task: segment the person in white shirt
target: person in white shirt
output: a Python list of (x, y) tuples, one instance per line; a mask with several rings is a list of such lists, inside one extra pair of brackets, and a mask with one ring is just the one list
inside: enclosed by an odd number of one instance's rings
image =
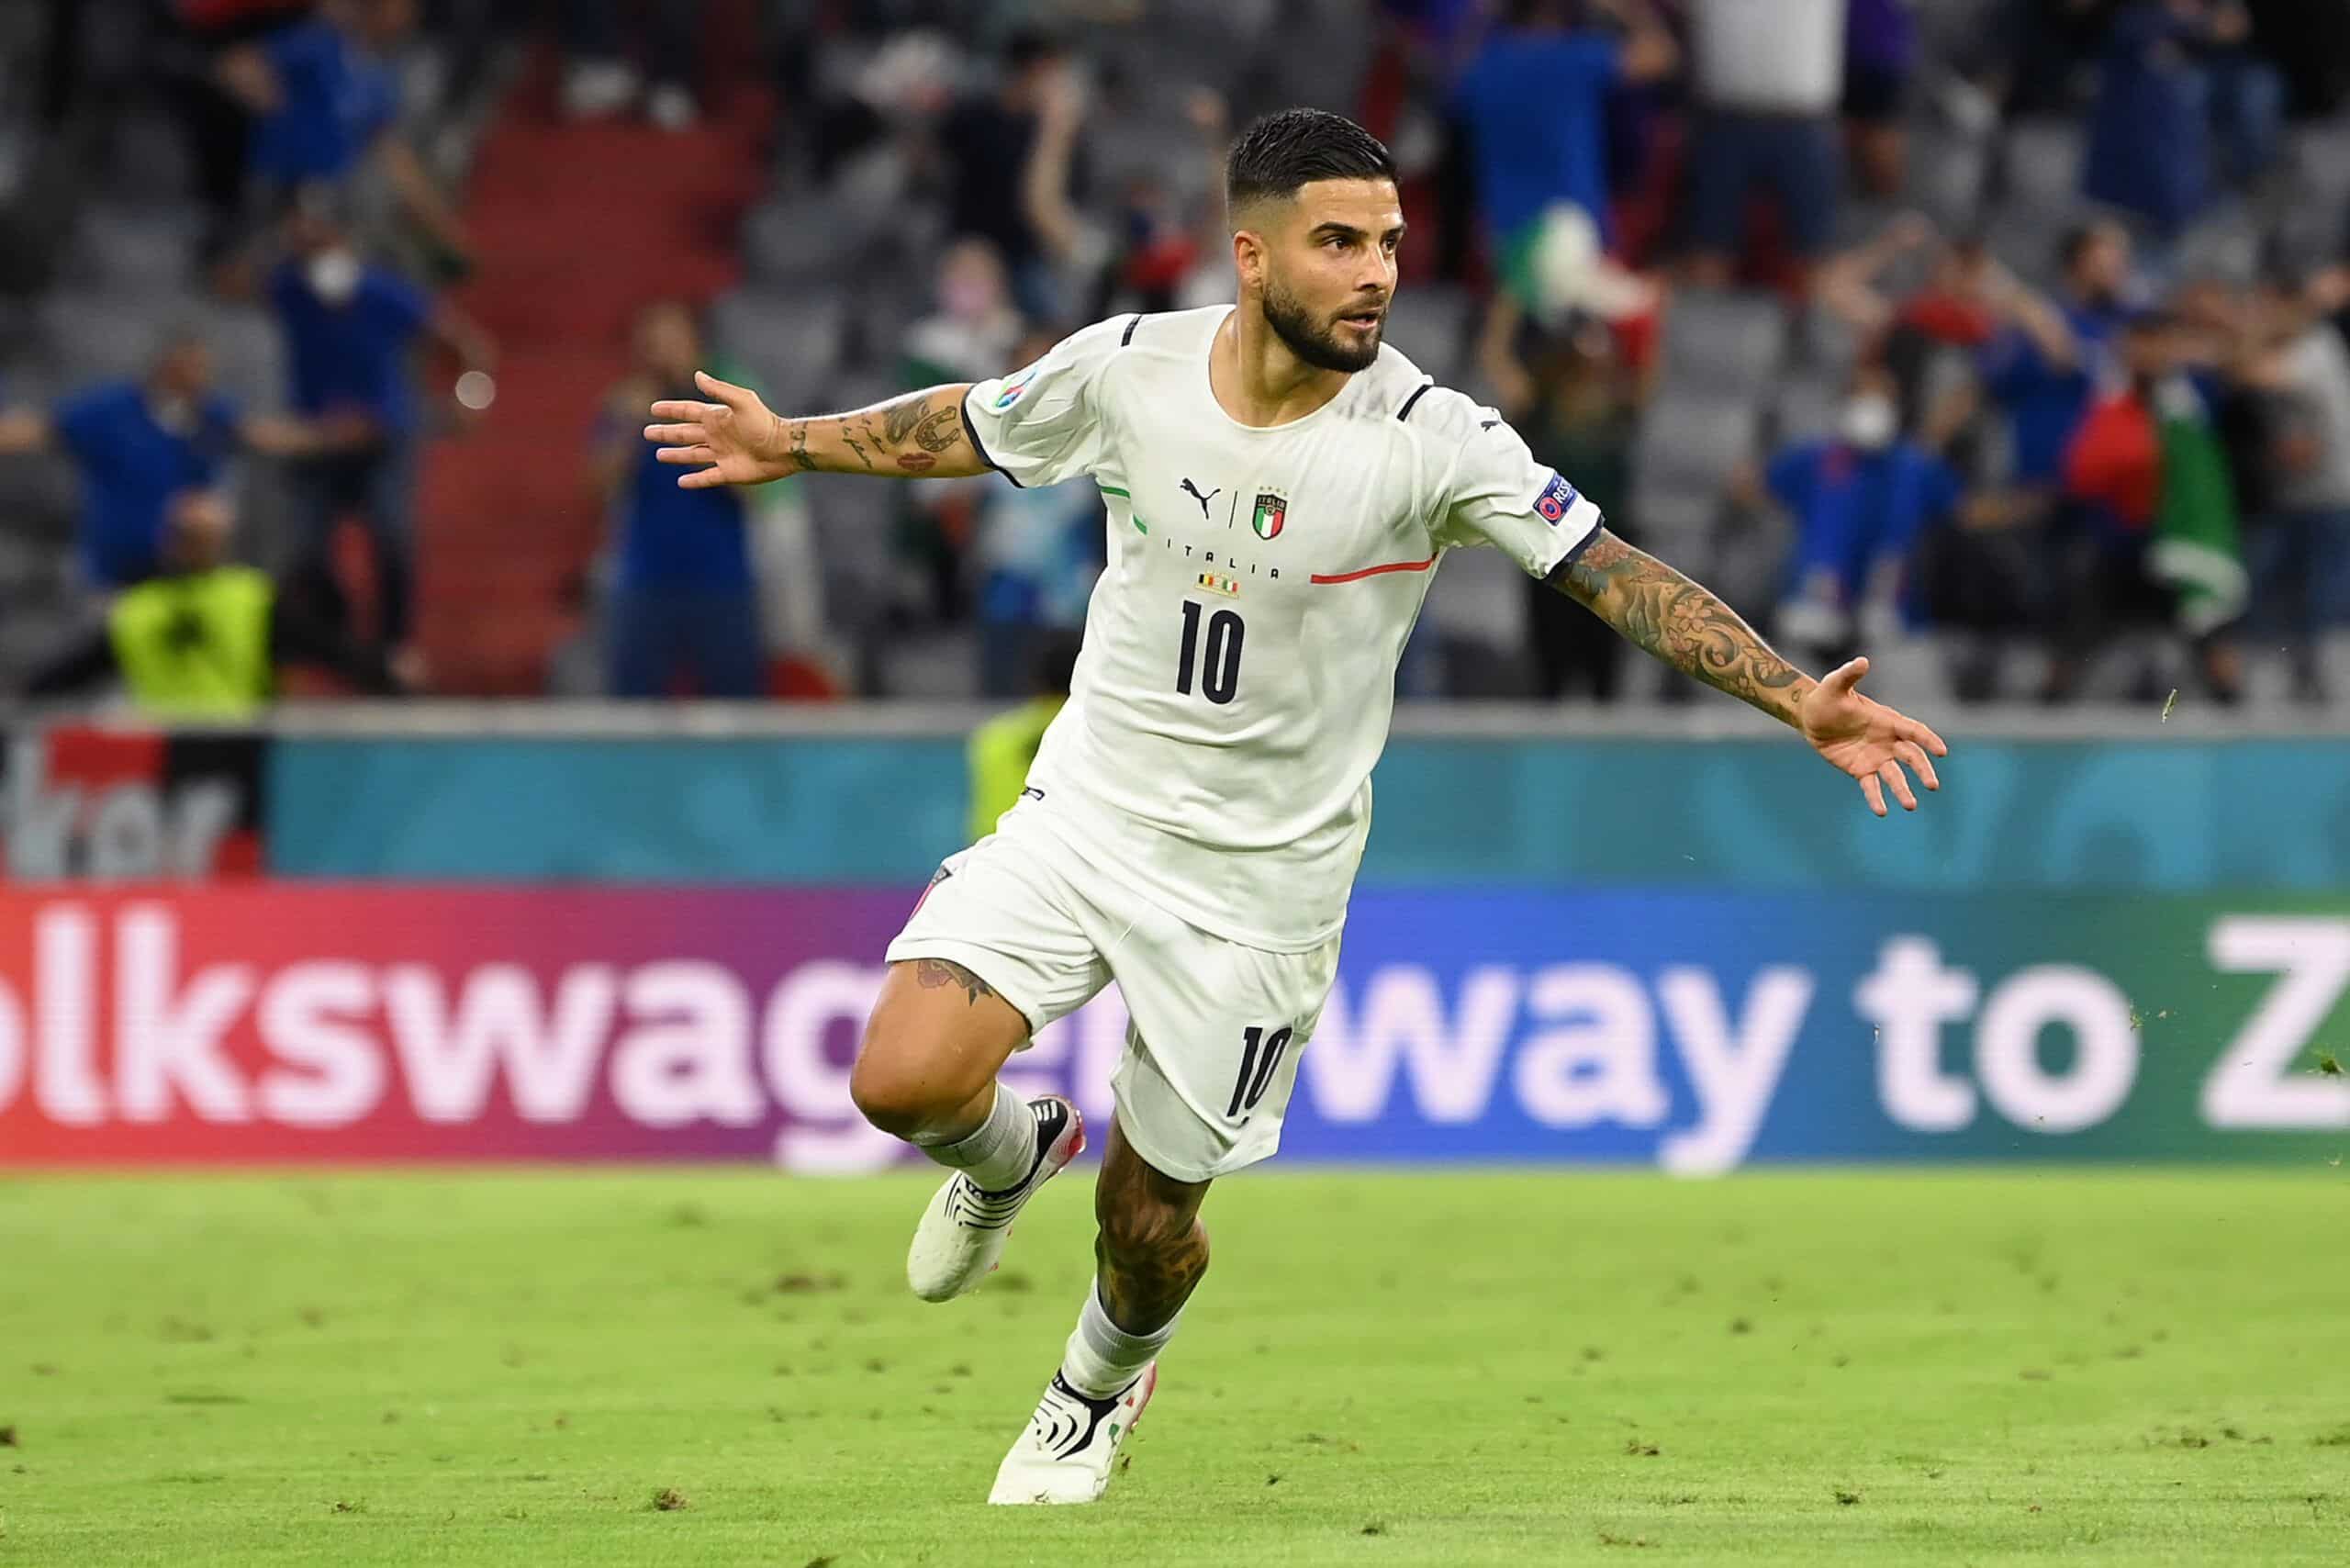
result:
[(1746, 197), (1757, 186), (1769, 188), (1777, 200), (1789, 251), (1807, 268), (1822, 255), (1831, 237), (1839, 186), (1840, 162), (1834, 115), (1844, 87), (1846, 0), (1695, 0), (1690, 11), (1696, 119), (1685, 216), (1690, 252), (1687, 272), (1690, 282), (1707, 287), (1728, 286), (1742, 247)]
[(1779, 658), (1714, 594), (1611, 535), (1570, 479), (1540, 465), (1498, 414), (1430, 381), (1382, 339), (1404, 224), (1388, 150), (1344, 118), (1300, 108), (1259, 119), (1232, 147), (1225, 183), (1239, 303), (1089, 326), (1014, 374), (834, 416), (779, 419), (749, 391), (702, 376), (703, 400), (660, 401), (645, 431), (688, 487), (763, 482), (802, 471), (967, 476), (993, 468), (1023, 486), (1091, 476), (1104, 499), (1110, 559), (1092, 594), (1070, 699), (1046, 732), (1022, 800), (985, 838), (944, 863), (900, 936), (851, 1081), (862, 1114), (954, 1170), (917, 1227), (909, 1282), (929, 1300), (968, 1292), (994, 1267), (1020, 1205), (1084, 1145), (1076, 1106), (1054, 1095), (1023, 1105), (995, 1081), (1009, 1055), (1115, 979), (1133, 1019), (1097, 1193), (1099, 1272), (1035, 1417), (1000, 1469), (990, 1502), (1091, 1502), (1157, 1383), (1157, 1359), (1208, 1260), (1199, 1209), (1211, 1181), (1273, 1153), (1297, 1068), (1334, 979), (1347, 902), (1371, 819), (1369, 776), (1388, 732), (1395, 666), (1437, 566), (1455, 547), (1496, 546), (1655, 655), (1781, 719), (1859, 784), (1874, 812), (1917, 803), (1905, 766), (1930, 790), (1943, 745), (1928, 728), (1856, 692), (1864, 659), (1815, 681)]

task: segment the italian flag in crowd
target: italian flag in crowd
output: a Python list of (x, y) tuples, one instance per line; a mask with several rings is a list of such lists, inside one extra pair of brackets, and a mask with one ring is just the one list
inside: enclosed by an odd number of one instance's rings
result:
[(2180, 628), (2199, 637), (2231, 622), (2242, 613), (2249, 598), (2235, 500), (2224, 452), (2200, 397), (2188, 378), (2175, 375), (2155, 389), (2153, 413), (2158, 447), (2160, 481), (2149, 563), (2154, 574), (2177, 590)]
[(2185, 376), (2171, 376), (2157, 384), (2148, 396), (2126, 388), (2098, 402), (2086, 420), (2068, 457), (2068, 489), (2078, 498), (2101, 503), (2129, 529), (2152, 531), (2147, 563), (2154, 577), (2175, 589), (2180, 629), (2199, 638), (2228, 624), (2241, 614), (2248, 599), (2236, 505), (2223, 450), (2195, 385)]

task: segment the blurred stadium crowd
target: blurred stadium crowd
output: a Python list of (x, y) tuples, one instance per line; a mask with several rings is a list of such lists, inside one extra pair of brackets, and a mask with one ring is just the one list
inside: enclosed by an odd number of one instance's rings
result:
[[(233, 705), (289, 666), (300, 689), (626, 695), (1014, 696), (1064, 657), (1104, 547), (1091, 486), (1019, 491), (994, 478), (907, 487), (824, 476), (750, 495), (677, 492), (635, 436), (639, 409), (708, 364), (790, 410), (855, 406), (916, 385), (999, 374), (1091, 319), (1229, 299), (1219, 157), (1237, 121), (1294, 102), (1353, 113), (1395, 150), (1413, 227), (1387, 338), (1433, 375), (1493, 401), (1631, 538), (1707, 581), (1805, 659), (1863, 646), (1902, 676), (1902, 700), (2141, 700), (2181, 687), (2223, 702), (2325, 703), (2350, 684), (2349, 7), (2277, 0), (54, 0), (0, 14), (0, 690), (64, 693), (120, 678), (178, 706)], [(474, 175), (484, 141), (519, 116), (544, 164), (610, 161), (601, 232), (569, 252), (590, 271), (656, 243), (633, 216), (679, 159), (744, 165), (712, 273), (649, 261), (610, 289), (629, 325), (582, 322), (552, 385), (521, 373), (545, 355), (490, 286), (527, 260), (481, 237), (516, 218)], [(1405, 696), (1675, 700), (1691, 693), (1500, 559), (1463, 553), (1438, 575), (1401, 677)], [(516, 500), (514, 465), (565, 476), (552, 512)], [(495, 441), (503, 456), (465, 465), (439, 454)]]

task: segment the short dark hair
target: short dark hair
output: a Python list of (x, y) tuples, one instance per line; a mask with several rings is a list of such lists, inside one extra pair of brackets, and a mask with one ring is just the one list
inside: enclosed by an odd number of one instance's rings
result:
[(1299, 107), (1267, 115), (1251, 123), (1233, 143), (1226, 164), (1227, 211), (1237, 212), (1244, 205), (1265, 197), (1292, 197), (1304, 184), (1325, 179), (1396, 179), (1396, 166), (1387, 146), (1350, 119), (1321, 110)]

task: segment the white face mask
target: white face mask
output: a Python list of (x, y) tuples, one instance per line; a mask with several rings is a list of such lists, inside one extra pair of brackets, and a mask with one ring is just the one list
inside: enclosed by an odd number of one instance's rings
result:
[(330, 305), (341, 306), (354, 295), (361, 278), (362, 268), (358, 259), (347, 250), (337, 249), (320, 252), (310, 259), (306, 269), (307, 281), (314, 293)]
[(1863, 394), (1852, 398), (1845, 407), (1842, 420), (1842, 435), (1853, 446), (1866, 450), (1881, 449), (1893, 440), (1897, 429), (1897, 413), (1890, 398), (1875, 394)]

